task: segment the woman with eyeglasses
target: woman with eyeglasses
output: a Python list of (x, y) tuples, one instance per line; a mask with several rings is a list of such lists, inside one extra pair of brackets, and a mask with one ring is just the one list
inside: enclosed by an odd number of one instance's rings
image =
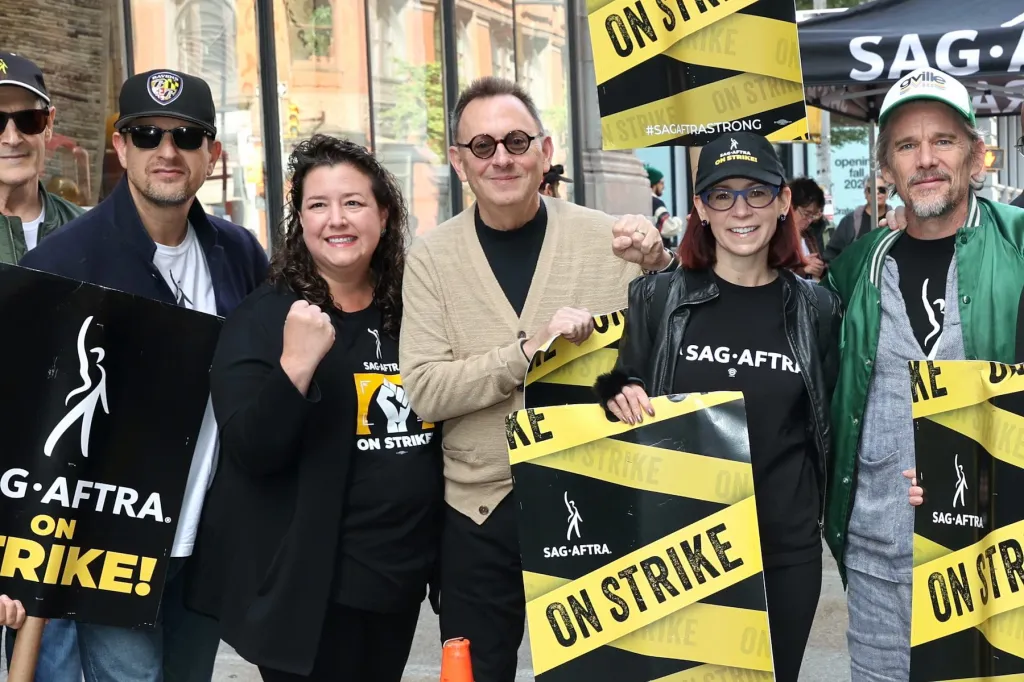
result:
[(679, 251), (682, 268), (631, 282), (624, 330), (614, 371), (599, 378), (595, 388), (606, 408), (617, 419), (635, 425), (654, 414), (648, 396), (730, 390), (744, 393), (776, 681), (796, 682), (820, 592), (822, 568), (821, 521), (829, 458), (829, 400), (835, 381), (840, 311), (838, 297), (821, 287), (794, 275), (789, 269), (801, 264), (799, 238), (791, 209), (791, 193), (784, 180), (784, 169), (772, 145), (763, 137), (749, 133), (724, 134), (701, 150), (695, 186), (695, 206)]
[(406, 209), (395, 179), (369, 151), (353, 143), (320, 134), (298, 145), (290, 158), (292, 178), (284, 244), (273, 256), (269, 277), (225, 322), (211, 370), (211, 392), (222, 443), (220, 466), (206, 505), (196, 553), (203, 567), (192, 586), (190, 606), (220, 618), (222, 639), (258, 668), (265, 682), (400, 682), (409, 655), (422, 602), (435, 569), (443, 490), (438, 426), (421, 420), (411, 408), (399, 368), (398, 339), (403, 317), (401, 293), (407, 236)]

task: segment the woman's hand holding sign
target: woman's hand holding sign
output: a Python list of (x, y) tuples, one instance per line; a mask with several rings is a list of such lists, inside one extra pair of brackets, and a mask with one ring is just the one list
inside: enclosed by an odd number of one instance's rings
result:
[(20, 629), (26, 620), (26, 612), (21, 602), (17, 600), (12, 600), (6, 595), (0, 595), (0, 626), (5, 626), (14, 629)]
[(333, 345), (335, 338), (335, 330), (329, 315), (317, 306), (301, 300), (292, 304), (285, 321), (283, 347), (280, 363), (282, 368), (300, 393), (306, 395), (313, 376), (320, 362)]
[(607, 409), (619, 420), (631, 425), (642, 423), (644, 412), (654, 417), (654, 410), (643, 387), (634, 384), (625, 386), (617, 396), (606, 403)]

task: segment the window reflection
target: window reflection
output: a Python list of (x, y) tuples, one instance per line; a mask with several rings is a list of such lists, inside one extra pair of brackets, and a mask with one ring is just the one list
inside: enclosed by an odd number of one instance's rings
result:
[[(569, 73), (571, 67), (567, 40), (566, 11), (564, 0), (515, 0), (517, 81), (533, 98), (538, 108), (547, 133), (552, 139), (554, 149), (552, 163), (564, 165), (566, 176), (575, 181), (571, 150), (570, 103)], [(561, 198), (572, 201), (574, 184), (561, 183), (559, 189)]]
[[(46, 148), (46, 163), (41, 181), (46, 189), (80, 206), (93, 206), (105, 195), (108, 140), (106, 122), (116, 109), (118, 92), (125, 75), (124, 58), (124, 35), (119, 0), (69, 0), (54, 13), (39, 4), (44, 30), (26, 31), (35, 20), (18, 11), (19, 4), (4, 7), (0, 28), (0, 44), (4, 49), (28, 58), (40, 67), (57, 113), (52, 137)], [(120, 166), (114, 158), (116, 171), (110, 173), (114, 184), (120, 176)]]
[(442, 62), (440, 6), (438, 0), (368, 0), (370, 25), (373, 107), (377, 156), (398, 179), (409, 209), (411, 229), (415, 235), (426, 232), (450, 217), (449, 181)]
[(265, 209), (265, 189), (263, 183), (263, 162), (255, 5), (244, 0), (131, 0), (135, 73), (160, 68), (172, 68), (200, 77), (210, 85), (217, 111), (218, 138), (223, 146), (223, 154), (212, 175), (199, 191), (198, 198), (208, 212), (226, 218), (252, 231), (264, 247), (268, 245)]

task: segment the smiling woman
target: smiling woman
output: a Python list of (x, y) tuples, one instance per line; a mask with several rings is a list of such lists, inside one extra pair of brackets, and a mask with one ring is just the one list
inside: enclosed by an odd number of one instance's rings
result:
[(834, 384), (833, 347), (838, 331), (839, 305), (835, 295), (787, 270), (800, 263), (798, 235), (780, 160), (768, 139), (748, 132), (720, 137), (701, 149), (695, 184), (695, 208), (680, 248), (682, 269), (645, 278), (632, 283), (616, 368), (599, 379), (595, 389), (613, 417), (632, 424), (654, 415), (648, 396), (730, 390), (744, 393), (776, 679), (780, 682), (796, 682), (819, 595), (821, 576), (821, 539), (819, 530), (830, 450), (824, 418)]
[(399, 682), (410, 651), (420, 605), (435, 570), (442, 491), (440, 439), (434, 437), (436, 427), (414, 414), (402, 382), (398, 353), (407, 216), (395, 179), (365, 147), (319, 134), (298, 144), (290, 158), (291, 187), (284, 247), (275, 253), (269, 280), (226, 321), (211, 373), (211, 391), (222, 434), (222, 463), (204, 513), (198, 551), (211, 567), (196, 589), (195, 606), (220, 618), (222, 638), (259, 669), (265, 682), (297, 682), (301, 680)]

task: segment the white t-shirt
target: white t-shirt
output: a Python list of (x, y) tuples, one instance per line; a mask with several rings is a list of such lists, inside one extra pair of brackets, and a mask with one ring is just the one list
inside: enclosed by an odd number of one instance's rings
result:
[(31, 250), (35, 248), (38, 242), (38, 235), (39, 229), (45, 219), (45, 205), (44, 205), (39, 216), (34, 221), (23, 222), (23, 229), (27, 250)]
[[(190, 309), (213, 315), (217, 314), (213, 283), (206, 259), (193, 227), (189, 223), (186, 236), (181, 244), (174, 247), (157, 244), (153, 262), (164, 278), (179, 304)], [(201, 511), (205, 496), (211, 484), (216, 467), (219, 450), (218, 430), (212, 407), (212, 401), (208, 400), (192, 461), (171, 553), (171, 557), (186, 557), (191, 555), (193, 548)]]

